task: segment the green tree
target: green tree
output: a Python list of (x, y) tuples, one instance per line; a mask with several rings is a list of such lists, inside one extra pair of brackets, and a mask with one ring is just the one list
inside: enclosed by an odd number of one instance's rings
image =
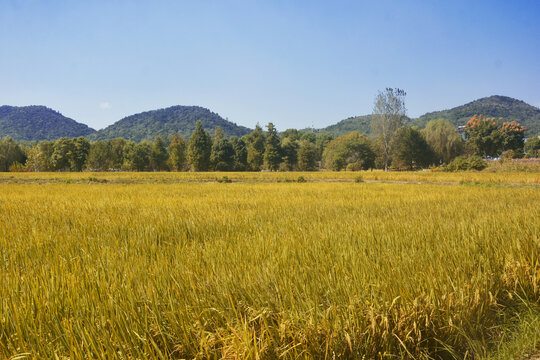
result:
[(499, 130), (502, 134), (502, 141), (503, 151), (512, 150), (514, 153), (521, 154), (523, 153), (524, 145), (525, 133), (526, 129), (518, 123), (514, 121), (510, 122), (504, 122)]
[(235, 153), (234, 149), (232, 145), (226, 137), (222, 129), (218, 126), (215, 130), (211, 153), (211, 163), (214, 170), (219, 171), (229, 171), (233, 170), (234, 166), (234, 159)]
[(402, 127), (395, 132), (391, 140), (392, 166), (397, 169), (405, 169), (412, 170), (426, 167), (432, 164), (434, 160), (434, 155), (433, 151), (426, 141), (421, 132), (415, 127)]
[(168, 154), (166, 144), (160, 136), (156, 136), (151, 148), (150, 159), (150, 164), (151, 168), (155, 171), (160, 171), (167, 170)]
[(125, 167), (129, 170), (140, 171), (144, 171), (149, 168), (150, 164), (151, 145), (147, 142), (143, 142), (139, 144), (132, 142), (127, 142), (124, 147), (125, 151)]
[(124, 155), (124, 147), (127, 141), (121, 138), (117, 138), (107, 141), (108, 145), (110, 148), (110, 161), (109, 166), (113, 169), (120, 170), (125, 162)]
[(529, 158), (533, 158), (540, 157), (540, 136), (532, 138), (528, 138), (524, 146), (525, 157)]
[(278, 137), (277, 131), (272, 122), (267, 125), (268, 132), (267, 130), (266, 139), (264, 157), (264, 161), (265, 165), (268, 170), (275, 171), (279, 169), (280, 164), (282, 160), (281, 145), (279, 135)]
[(71, 140), (72, 145), (71, 146), (71, 151), (69, 155), (70, 169), (73, 171), (82, 171), (85, 165), (90, 149), (90, 143), (86, 138), (82, 137), (78, 137)]
[(293, 138), (295, 137), (285, 137), (282, 141), (282, 147), (283, 162), (287, 170), (291, 171), (295, 169), (297, 165), (298, 161), (298, 155), (299, 145), (298, 141)]
[(247, 144), (247, 160), (249, 168), (253, 171), (260, 171), (263, 164), (264, 159), (265, 145), (265, 136), (263, 132), (261, 127), (257, 124), (254, 131), (245, 137)]
[(427, 123), (426, 128), (422, 132), (429, 146), (433, 149), (436, 160), (440, 163), (449, 163), (456, 157), (462, 154), (464, 150), (464, 142), (456, 127), (449, 122), (443, 119), (433, 120)]
[(393, 135), (402, 125), (402, 120), (406, 114), (406, 109), (404, 99), (407, 93), (403, 90), (399, 89), (386, 88), (385, 92), (379, 92), (376, 97), (372, 115), (371, 126), (373, 131), (381, 140), (384, 151), (384, 169), (387, 170), (390, 163), (390, 143)]
[(248, 164), (247, 159), (248, 153), (246, 144), (243, 138), (238, 139), (237, 137), (231, 137), (231, 143), (233, 147), (234, 151), (234, 171), (244, 171), (248, 169)]
[(322, 159), (322, 164), (324, 168), (339, 171), (344, 169), (355, 170), (366, 170), (374, 167), (375, 154), (372, 149), (371, 142), (366, 136), (357, 132), (351, 132), (330, 141), (327, 145), (324, 151)]
[(39, 150), (40, 156), (41, 166), (39, 171), (54, 171), (54, 165), (52, 161), (52, 156), (54, 152), (54, 143), (49, 141), (40, 141), (37, 146)]
[(483, 115), (474, 115), (467, 123), (465, 128), (466, 142), (470, 149), (476, 154), (483, 157), (490, 156), (492, 157), (497, 156), (502, 152), (503, 146), (503, 135), (500, 130), (499, 132), (500, 122), (492, 118), (484, 118)]
[(87, 160), (87, 165), (88, 169), (98, 171), (107, 171), (110, 167), (111, 151), (109, 142), (99, 141), (95, 142), (91, 143), (89, 152)]
[(299, 145), (298, 152), (298, 169), (302, 171), (316, 171), (317, 167), (318, 147), (312, 142), (306, 140), (302, 140)]
[(171, 137), (171, 141), (169, 147), (168, 146), (169, 158), (168, 162), (170, 169), (176, 171), (181, 171), (185, 169), (186, 163), (186, 142), (179, 134), (175, 134)]
[(69, 138), (62, 137), (55, 141), (53, 145), (53, 152), (51, 156), (51, 162), (54, 170), (59, 171), (66, 171), (70, 169), (70, 162), (73, 145), (73, 143)]
[(322, 132), (317, 134), (315, 140), (315, 144), (318, 148), (318, 152), (317, 161), (321, 161), (322, 159), (322, 155), (326, 146), (333, 138), (332, 134), (331, 134), (327, 132)]
[(195, 129), (190, 139), (188, 147), (188, 161), (190, 164), (193, 171), (208, 171), (210, 166), (210, 158), (212, 145), (212, 141), (208, 133), (203, 127), (201, 122), (197, 121)]
[(11, 138), (10, 137), (6, 137), (0, 140), (0, 172), (7, 172), (11, 166), (17, 163), (23, 165), (26, 161), (26, 155), (24, 150), (21, 145)]

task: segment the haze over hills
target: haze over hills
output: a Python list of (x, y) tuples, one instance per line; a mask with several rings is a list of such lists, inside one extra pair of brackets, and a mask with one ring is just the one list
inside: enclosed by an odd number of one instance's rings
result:
[(0, 106), (0, 138), (9, 136), (18, 141), (56, 140), (61, 137), (70, 137), (87, 136), (95, 132), (95, 130), (70, 118), (64, 116), (60, 113), (45, 106), (27, 106), (19, 107), (7, 106)]
[(200, 120), (204, 128), (212, 134), (217, 126), (221, 127), (227, 136), (243, 136), (252, 130), (245, 127), (237, 125), (227, 120), (205, 108), (197, 106), (173, 106), (167, 108), (144, 112), (136, 114), (126, 117), (111, 125), (89, 136), (90, 140), (106, 140), (120, 137), (137, 142), (147, 139), (152, 140), (157, 136), (161, 136), (165, 137), (174, 133), (178, 133), (185, 138), (189, 138), (194, 130), (197, 121)]

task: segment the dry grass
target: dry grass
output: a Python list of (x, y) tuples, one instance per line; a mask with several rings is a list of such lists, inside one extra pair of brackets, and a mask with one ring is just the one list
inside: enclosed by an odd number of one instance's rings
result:
[[(29, 358), (167, 359), (172, 358), (227, 359), (320, 358), (471, 358), (480, 356), (502, 337), (505, 315), (521, 303), (540, 301), (540, 193), (537, 187), (466, 186), (360, 183), (352, 182), (357, 173), (228, 174), (235, 182), (304, 177), (309, 180), (340, 177), (351, 182), (265, 183), (181, 183), (215, 179), (216, 174), (121, 174), (20, 174), (14, 179), (72, 179), (75, 183), (0, 184), (0, 359), (27, 353)], [(457, 182), (462, 181), (539, 184), (538, 175), (498, 174), (364, 173), (362, 177), (399, 181)], [(163, 182), (156, 184), (123, 184), (132, 178), (136, 182)], [(90, 176), (107, 183), (83, 180)]]

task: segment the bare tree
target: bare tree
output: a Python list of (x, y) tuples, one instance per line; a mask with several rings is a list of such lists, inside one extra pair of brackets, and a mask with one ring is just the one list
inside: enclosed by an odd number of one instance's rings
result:
[(406, 111), (404, 99), (406, 95), (405, 91), (398, 88), (386, 88), (384, 92), (379, 92), (375, 99), (371, 123), (371, 127), (376, 135), (381, 138), (384, 149), (385, 162), (384, 166), (386, 171), (389, 165), (390, 151), (390, 143), (392, 136), (396, 130), (402, 126), (402, 119), (406, 116)]

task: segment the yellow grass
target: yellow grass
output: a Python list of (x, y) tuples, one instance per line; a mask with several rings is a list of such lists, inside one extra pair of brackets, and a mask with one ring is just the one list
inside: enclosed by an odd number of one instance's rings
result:
[[(358, 173), (226, 174), (234, 183), (199, 182), (221, 177), (225, 174), (109, 174), (31, 174), (0, 174), (0, 359), (18, 355), (34, 358), (166, 359), (171, 358), (261, 358), (428, 358), (472, 358), (485, 354), (503, 335), (502, 325), (507, 315), (521, 304), (540, 302), (540, 189), (535, 186), (471, 186), (471, 182), (539, 184), (538, 174), (465, 173), (461, 174), (363, 172), (363, 179), (444, 183), (440, 184), (353, 183)], [(342, 179), (348, 182), (322, 181), (302, 183), (276, 183), (301, 176), (309, 180)]]

